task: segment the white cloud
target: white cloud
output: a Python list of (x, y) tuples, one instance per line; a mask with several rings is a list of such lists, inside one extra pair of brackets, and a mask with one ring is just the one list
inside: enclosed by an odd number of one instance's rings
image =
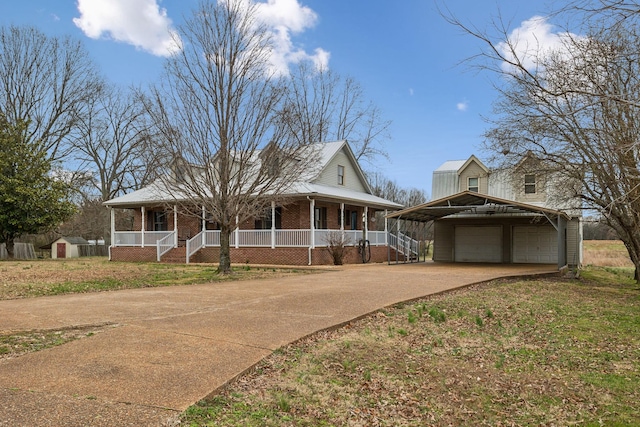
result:
[[(578, 36), (573, 34), (564, 32), (554, 32), (554, 26), (547, 22), (547, 18), (540, 16), (535, 16), (522, 22), (520, 26), (511, 32), (508, 37), (508, 41), (499, 43), (497, 47), (507, 60), (515, 62), (516, 58), (527, 70), (534, 70), (539, 63), (539, 59), (543, 57), (552, 51), (561, 52), (566, 52), (566, 40), (570, 37), (574, 38)], [(512, 66), (508, 62), (503, 62), (502, 69), (506, 71), (510, 71)]]
[(465, 100), (456, 104), (456, 106), (457, 110), (463, 112), (467, 111), (469, 105), (468, 101)]
[(156, 0), (78, 0), (77, 6), (81, 16), (72, 20), (89, 38), (109, 37), (114, 40), (132, 45), (158, 56), (167, 56), (180, 47), (180, 43), (164, 8), (160, 8)]
[(272, 33), (274, 42), (274, 49), (271, 60), (274, 71), (279, 74), (288, 74), (290, 65), (305, 61), (311, 61), (317, 69), (327, 69), (331, 53), (321, 48), (317, 48), (310, 54), (302, 47), (296, 45), (292, 39), (292, 34), (299, 34), (316, 25), (318, 18), (317, 14), (309, 7), (301, 5), (298, 0), (269, 0), (265, 3), (257, 2), (259, 16)]
[(413, 88), (409, 88), (409, 95), (412, 96), (414, 95), (414, 90)]

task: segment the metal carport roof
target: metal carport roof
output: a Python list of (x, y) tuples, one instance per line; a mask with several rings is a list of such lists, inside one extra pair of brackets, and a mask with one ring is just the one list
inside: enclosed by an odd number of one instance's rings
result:
[(568, 215), (561, 211), (499, 198), (470, 191), (465, 191), (453, 195), (402, 210), (390, 214), (386, 217), (411, 221), (426, 222), (457, 214), (484, 215), (491, 215), (498, 214), (502, 216), (518, 215), (534, 213), (543, 215), (551, 221), (561, 217), (569, 219)]

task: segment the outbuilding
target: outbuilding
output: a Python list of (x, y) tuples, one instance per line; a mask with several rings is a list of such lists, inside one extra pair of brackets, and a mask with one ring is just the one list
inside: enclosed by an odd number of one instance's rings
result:
[(79, 245), (87, 245), (90, 243), (82, 237), (60, 237), (51, 244), (51, 256), (53, 259), (62, 258), (76, 258), (80, 256)]

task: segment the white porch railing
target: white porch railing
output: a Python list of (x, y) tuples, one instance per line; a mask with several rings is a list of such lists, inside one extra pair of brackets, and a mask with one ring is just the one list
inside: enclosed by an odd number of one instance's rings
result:
[[(161, 261), (161, 257), (175, 247), (175, 232), (172, 231), (167, 235), (158, 240), (157, 241), (157, 261), (159, 262)], [(145, 239), (146, 241), (146, 234)]]
[(190, 257), (194, 254), (199, 250), (205, 246), (206, 235), (206, 231), (201, 231), (192, 238), (186, 241), (186, 263), (188, 264), (190, 261)]
[[(239, 242), (237, 244), (240, 247), (272, 247), (271, 236), (271, 230), (239, 230), (238, 235)], [(233, 244), (235, 245), (236, 243), (234, 240)]]
[(387, 237), (386, 239), (387, 233), (384, 231), (368, 231), (367, 235), (367, 239), (369, 240), (371, 246), (384, 246), (386, 245)]
[(280, 229), (275, 231), (275, 247), (306, 247), (310, 246), (310, 229), (296, 229), (284, 230)]
[[(114, 234), (114, 241), (113, 246), (142, 246), (142, 237), (143, 233), (140, 231), (116, 231)], [(173, 236), (173, 231), (144, 231), (144, 246), (156, 246), (158, 241), (170, 235)]]
[(396, 235), (389, 233), (389, 246), (394, 249), (400, 254), (404, 256), (405, 260), (419, 260), (420, 242), (400, 232)]
[[(232, 231), (230, 235), (230, 247), (309, 247), (311, 243), (311, 229), (284, 229), (271, 230), (244, 230)], [(144, 246), (157, 246), (161, 256), (175, 246), (175, 233), (171, 231), (147, 231), (143, 233), (139, 231), (115, 231), (114, 236), (114, 246), (142, 246), (142, 237), (144, 233)], [(192, 238), (186, 241), (186, 252), (187, 260), (199, 250), (204, 247), (220, 247), (220, 230), (206, 230), (197, 234)], [(315, 247), (326, 247), (330, 233), (344, 233), (348, 246), (357, 246), (363, 235), (362, 230), (336, 230), (323, 229), (314, 231), (315, 235)], [(372, 246), (382, 246), (386, 244), (386, 231), (367, 231), (367, 238)], [(406, 245), (404, 239), (401, 244)], [(238, 240), (236, 245), (236, 235)]]

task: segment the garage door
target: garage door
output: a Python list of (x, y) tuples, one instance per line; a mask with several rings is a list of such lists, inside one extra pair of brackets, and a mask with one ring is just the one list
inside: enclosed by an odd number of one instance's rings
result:
[(482, 227), (464, 226), (455, 226), (455, 243), (454, 250), (456, 262), (485, 262), (498, 263), (502, 262), (502, 226), (486, 226)]
[(557, 231), (550, 225), (543, 226), (514, 226), (513, 231), (513, 263), (546, 263), (553, 264), (557, 263), (558, 256), (557, 237)]

